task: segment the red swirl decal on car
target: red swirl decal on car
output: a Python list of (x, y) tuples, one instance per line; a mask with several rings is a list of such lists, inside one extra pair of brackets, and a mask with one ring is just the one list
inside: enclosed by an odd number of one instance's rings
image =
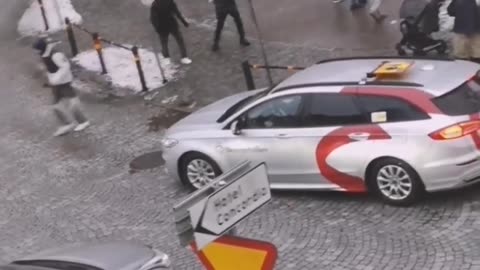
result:
[(365, 140), (379, 140), (388, 139), (392, 138), (378, 125), (366, 125), (364, 126), (343, 127), (333, 131), (323, 138), (319, 143), (316, 150), (316, 157), (319, 170), (322, 175), (329, 181), (350, 192), (366, 192), (366, 187), (362, 178), (346, 174), (337, 170), (329, 165), (327, 161), (328, 156), (337, 149), (345, 145), (352, 143), (359, 142), (349, 137), (353, 134), (366, 135)]

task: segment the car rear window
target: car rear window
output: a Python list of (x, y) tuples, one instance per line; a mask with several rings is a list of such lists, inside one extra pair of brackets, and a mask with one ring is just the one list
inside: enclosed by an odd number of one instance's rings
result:
[(451, 91), (444, 95), (437, 97), (432, 100), (437, 107), (444, 113), (451, 116), (467, 115), (476, 113), (480, 112), (480, 84), (478, 79), (476, 80), (470, 80), (463, 84), (459, 87)]

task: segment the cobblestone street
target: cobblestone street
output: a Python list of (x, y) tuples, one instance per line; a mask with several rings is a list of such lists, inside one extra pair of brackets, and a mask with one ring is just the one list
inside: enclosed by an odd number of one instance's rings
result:
[[(150, 103), (139, 97), (109, 100), (87, 99), (87, 112), (93, 123), (92, 127), (83, 132), (57, 138), (52, 137), (55, 126), (50, 109), (50, 89), (42, 88), (43, 80), (35, 69), (37, 58), (27, 42), (20, 42), (15, 31), (17, 21), (28, 4), (25, 0), (0, 0), (0, 83), (0, 225), (0, 262), (4, 263), (31, 252), (68, 243), (117, 239), (129, 239), (149, 244), (170, 255), (174, 269), (202, 269), (192, 252), (179, 246), (173, 222), (172, 207), (189, 191), (166, 175), (163, 167), (130, 173), (129, 162), (143, 154), (159, 150), (162, 131), (148, 131), (148, 118), (168, 113), (160, 106), (162, 99), (175, 95), (190, 95), (200, 106), (246, 88), (239, 62), (248, 59), (256, 63), (262, 61), (245, 5), (241, 4), (249, 35), (254, 44), (249, 48), (239, 48), (236, 34), (230, 21), (223, 38), (222, 51), (217, 55), (209, 51), (213, 34), (212, 11), (206, 2), (193, 4), (186, 0), (178, 1), (179, 6), (192, 23), (184, 32), (193, 63), (190, 67), (182, 67), (179, 78), (159, 90), (159, 95)], [(279, 257), (276, 269), (315, 270), (431, 269), (438, 270), (480, 270), (480, 185), (463, 190), (430, 195), (421, 203), (409, 208), (397, 208), (386, 205), (366, 195), (352, 195), (329, 192), (274, 192), (273, 200), (239, 225), (237, 232), (240, 236), (268, 241), (278, 246)], [(367, 14), (357, 15), (367, 26), (355, 37), (341, 38), (341, 31), (318, 30), (316, 38), (307, 38), (309, 29), (284, 38), (279, 29), (287, 26), (267, 23), (271, 15), (264, 19), (269, 58), (273, 64), (307, 66), (327, 57), (359, 55), (393, 55), (392, 46), (398, 39), (397, 25), (374, 26)], [(148, 10), (137, 1), (117, 0), (74, 0), (75, 9), (84, 17), (84, 27), (98, 31), (118, 42), (151, 47), (151, 32), (146, 31)], [(333, 15), (326, 16), (332, 8), (348, 17), (350, 13), (346, 6), (336, 6), (320, 3), (317, 27), (328, 27)], [(86, 80), (78, 84), (80, 89), (98, 91), (96, 82)], [(80, 50), (91, 47), (89, 36), (78, 34)], [(255, 75), (258, 87), (265, 85), (264, 72), (258, 71)], [(289, 8), (290, 1), (279, 1), (279, 12)], [(386, 9), (393, 17), (399, 5), (393, 4)], [(288, 72), (275, 72), (275, 80), (288, 76)], [(346, 24), (337, 26), (347, 29), (356, 23), (350, 18)], [(307, 24), (314, 15), (310, 12), (299, 24)], [(258, 15), (267, 14), (268, 8), (263, 3)], [(381, 42), (371, 42), (372, 37), (384, 34)], [(312, 6), (314, 1), (302, 0), (307, 8)], [(172, 53), (177, 53), (174, 43)]]

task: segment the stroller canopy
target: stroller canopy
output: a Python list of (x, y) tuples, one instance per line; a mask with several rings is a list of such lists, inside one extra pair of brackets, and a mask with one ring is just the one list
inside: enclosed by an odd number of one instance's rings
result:
[(400, 18), (405, 19), (413, 19), (418, 21), (418, 25), (422, 30), (424, 32), (428, 34), (439, 30), (439, 19), (440, 5), (446, 0), (404, 0), (400, 8)]
[(417, 18), (426, 7), (430, 4), (431, 0), (404, 0), (400, 8), (399, 16), (403, 19), (410, 17), (415, 18)]

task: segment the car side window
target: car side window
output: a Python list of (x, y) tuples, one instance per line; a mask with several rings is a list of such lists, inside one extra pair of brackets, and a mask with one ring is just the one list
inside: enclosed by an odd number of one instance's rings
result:
[[(397, 98), (386, 97), (376, 96), (358, 96), (358, 100), (362, 107), (362, 108), (367, 114), (369, 118), (370, 122), (388, 122), (411, 121), (428, 119), (430, 118), (427, 113), (423, 112), (419, 109), (413, 105), (412, 105), (407, 102)], [(377, 115), (382, 114), (376, 121), (375, 114)]]
[(243, 129), (257, 129), (280, 128), (289, 128), (298, 126), (300, 118), (300, 112), (302, 101), (302, 95), (290, 95), (276, 98), (267, 101), (249, 110), (244, 116), (245, 123)]
[(315, 127), (338, 126), (346, 125), (363, 124), (368, 122), (368, 120), (357, 105), (352, 95), (345, 95), (337, 93), (321, 93), (312, 95), (309, 108), (306, 113), (305, 118), (305, 126), (310, 127)]

